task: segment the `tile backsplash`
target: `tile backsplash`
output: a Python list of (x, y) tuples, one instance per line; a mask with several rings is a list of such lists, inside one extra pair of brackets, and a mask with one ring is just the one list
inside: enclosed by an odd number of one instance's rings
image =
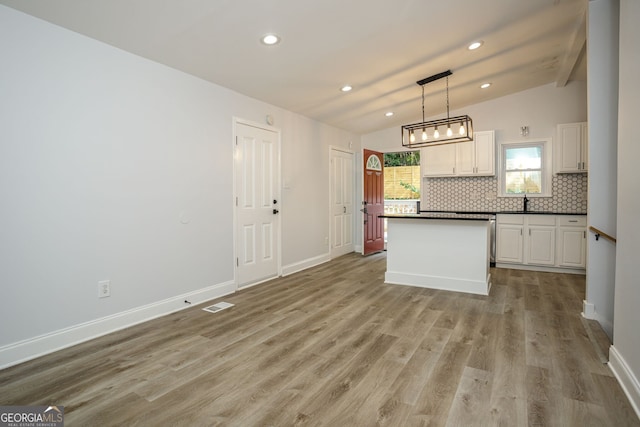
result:
[[(523, 210), (523, 197), (498, 197), (498, 177), (455, 177), (453, 178), (424, 178), (422, 182), (422, 195), (421, 210), (489, 211)], [(552, 197), (530, 198), (529, 209), (533, 211), (547, 211), (581, 213), (587, 213), (587, 174), (559, 174), (552, 177)]]

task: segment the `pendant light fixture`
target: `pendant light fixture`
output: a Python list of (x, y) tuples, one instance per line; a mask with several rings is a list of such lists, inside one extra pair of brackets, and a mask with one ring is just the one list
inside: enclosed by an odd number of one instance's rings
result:
[[(449, 143), (469, 141), (473, 140), (473, 127), (471, 118), (467, 115), (462, 116), (450, 117), (449, 110), (449, 95), (448, 76), (452, 75), (452, 71), (448, 70), (415, 82), (422, 87), (422, 122), (405, 125), (401, 126), (402, 138), (402, 145), (410, 148)], [(425, 99), (424, 92), (424, 85), (442, 78), (446, 78), (446, 110), (447, 114), (446, 119), (441, 119), (425, 121), (424, 103)], [(447, 129), (442, 136), (439, 127)], [(415, 132), (420, 132), (420, 138), (416, 138)], [(457, 128), (457, 133), (452, 129), (452, 125)]]

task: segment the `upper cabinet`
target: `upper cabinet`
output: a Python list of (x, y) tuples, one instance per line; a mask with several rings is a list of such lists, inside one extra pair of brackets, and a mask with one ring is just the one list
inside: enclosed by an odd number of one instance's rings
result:
[(580, 173), (588, 171), (588, 129), (587, 122), (560, 124), (557, 127), (557, 141), (555, 145), (555, 173)]
[[(465, 155), (460, 154), (457, 158), (457, 166), (460, 175), (491, 176), (495, 175), (495, 135), (494, 131), (474, 132), (474, 141), (470, 142), (472, 150), (467, 150), (469, 154)], [(466, 151), (461, 144), (458, 144), (458, 152)]]
[(421, 153), (421, 162), (423, 166), (423, 176), (431, 177), (448, 176), (491, 176), (495, 175), (495, 135), (494, 131), (484, 131), (480, 132), (474, 132), (474, 140), (472, 141), (434, 146), (424, 147)]
[(456, 173), (456, 144), (447, 144), (425, 147), (421, 149), (421, 163), (423, 176), (454, 176)]

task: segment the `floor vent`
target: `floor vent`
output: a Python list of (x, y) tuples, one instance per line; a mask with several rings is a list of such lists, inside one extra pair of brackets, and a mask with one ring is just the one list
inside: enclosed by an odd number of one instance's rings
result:
[(215, 313), (220, 311), (234, 306), (235, 305), (230, 303), (224, 302), (220, 302), (210, 306), (202, 309), (205, 311), (212, 312), (210, 313)]

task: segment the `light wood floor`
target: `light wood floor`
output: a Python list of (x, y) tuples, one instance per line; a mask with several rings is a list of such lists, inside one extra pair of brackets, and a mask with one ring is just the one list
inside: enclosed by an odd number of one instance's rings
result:
[(161, 426), (178, 425), (281, 426), (304, 425), (349, 426), (412, 426), (416, 425), (453, 426), (639, 426), (639, 422), (615, 378), (599, 358), (579, 316), (584, 295), (584, 276), (492, 269), (493, 283), (490, 297), (383, 284), (385, 253), (364, 258), (354, 253), (315, 268), (242, 291), (222, 299), (237, 305), (214, 315), (195, 307), (0, 371), (0, 405), (64, 404), (66, 426)]

